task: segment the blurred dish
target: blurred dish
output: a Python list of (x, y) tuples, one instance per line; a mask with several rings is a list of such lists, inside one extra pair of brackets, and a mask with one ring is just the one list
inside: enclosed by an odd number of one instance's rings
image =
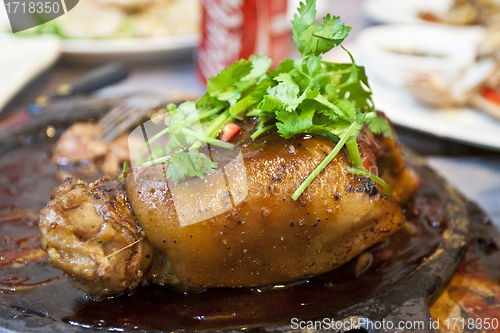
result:
[[(356, 58), (359, 65), (366, 65), (367, 74), (370, 78), (369, 82), (372, 89), (374, 102), (378, 109), (383, 110), (394, 124), (446, 139), (484, 148), (500, 151), (500, 122), (495, 121), (488, 115), (472, 108), (453, 108), (437, 109), (418, 102), (408, 90), (402, 86), (392, 85), (383, 81), (377, 76), (372, 74), (374, 69), (369, 66), (366, 59), (360, 55), (360, 50), (352, 43), (345, 46)], [(326, 61), (333, 61), (337, 62), (348, 61), (348, 55), (342, 50), (337, 50), (324, 57)]]
[(374, 73), (387, 82), (399, 85), (404, 85), (424, 74), (432, 74), (450, 82), (474, 62), (476, 55), (474, 43), (467, 43), (455, 33), (432, 26), (394, 24), (370, 27), (362, 31), (357, 38), (357, 46), (362, 55), (370, 55), (366, 58), (366, 65), (370, 67)]
[(86, 0), (79, 3), (75, 8), (59, 18), (23, 32), (20, 34), (55, 34), (64, 39), (103, 39), (160, 37), (195, 34), (199, 33), (201, 16), (201, 0), (144, 0), (140, 1), (134, 0)]
[[(474, 42), (468, 42), (455, 32), (436, 25), (396, 24), (390, 24), (367, 28), (360, 33), (357, 40), (357, 45), (365, 63), (381, 81), (408, 88), (420, 102), (437, 108), (450, 107), (461, 107), (472, 105), (484, 111), (491, 103), (477, 102), (476, 96), (480, 96), (479, 91), (487, 84), (487, 80), (498, 70), (497, 62), (491, 57), (483, 57), (477, 61), (477, 45), (481, 39), (479, 38)], [(498, 112), (494, 113), (489, 112), (498, 118)], [(493, 86), (498, 86), (498, 84), (489, 83)]]
[(363, 10), (366, 16), (371, 20), (377, 23), (417, 23), (426, 22), (418, 15), (421, 13), (429, 13), (437, 17), (442, 16), (453, 6), (453, 0), (407, 0), (403, 1), (399, 0), (366, 0), (363, 7)]
[[(189, 56), (197, 45), (200, 38), (201, 4), (199, 0), (149, 0), (145, 1), (129, 0), (108, 0), (104, 1), (89, 0), (81, 2), (72, 10), (62, 17), (21, 33), (18, 35), (37, 35), (54, 34), (62, 39), (62, 50), (65, 60), (81, 63), (92, 63), (112, 60), (137, 61), (167, 60)], [(0, 18), (2, 25), (9, 27), (6, 18)]]
[(441, 13), (436, 13), (422, 10), (418, 13), (418, 17), (423, 20), (432, 22), (455, 25), (460, 25), (464, 26), (469, 25), (490, 25), (494, 21), (499, 21), (500, 9), (500, 3), (495, 0), (483, 0), (479, 1), (475, 0), (464, 0), (444, 1), (440, 1), (446, 4), (447, 9)]
[(487, 113), (491, 116), (496, 118), (496, 119), (500, 120), (500, 85), (496, 85), (495, 87), (486, 86), (473, 96), (472, 103), (479, 108)]
[(59, 56), (60, 52), (60, 41), (56, 38), (52, 36), (17, 38), (10, 35), (0, 34), (0, 43), (2, 51), (0, 53), (0, 111), (18, 91), (39, 74), (53, 64)]
[(494, 116), (500, 120), (498, 112), (493, 112), (489, 107), (498, 104), (500, 97), (494, 87), (499, 87), (494, 78), (499, 69), (497, 61), (490, 57), (484, 57), (472, 64), (464, 71), (452, 81), (447, 81), (440, 77), (432, 73), (425, 73), (406, 83), (405, 85), (408, 89), (417, 99), (423, 103), (437, 108), (450, 107), (460, 107), (473, 106)]
[(481, 1), (469, 0), (407, 0), (403, 1), (395, 0), (366, 0), (363, 7), (364, 14), (371, 21), (375, 23), (399, 23), (426, 24), (431, 26), (435, 26), (461, 34), (463, 38), (471, 39), (473, 41), (478, 41), (477, 36), (481, 37), (479, 48), (479, 55), (491, 54), (500, 48), (500, 3), (495, 0), (485, 0)]

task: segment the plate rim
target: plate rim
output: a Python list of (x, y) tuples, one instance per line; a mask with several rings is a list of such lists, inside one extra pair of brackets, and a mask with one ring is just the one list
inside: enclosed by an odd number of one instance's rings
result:
[(201, 38), (201, 34), (185, 34), (183, 35), (152, 37), (132, 38), (100, 39), (66, 39), (62, 40), (62, 54), (73, 55), (79, 54), (90, 55), (113, 54), (138, 54), (150, 52), (167, 51), (174, 51), (184, 49), (196, 48)]

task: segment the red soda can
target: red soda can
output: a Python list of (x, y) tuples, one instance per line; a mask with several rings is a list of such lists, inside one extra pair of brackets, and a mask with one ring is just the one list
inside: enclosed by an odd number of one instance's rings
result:
[(251, 54), (263, 54), (272, 59), (275, 65), (287, 56), (289, 51), (291, 25), (287, 18), (287, 0), (202, 0), (203, 8), (203, 30), (202, 39), (197, 51), (197, 68), (200, 78), (205, 82), (212, 76), (216, 75), (225, 67), (229, 66), (234, 62), (243, 58), (247, 59)]

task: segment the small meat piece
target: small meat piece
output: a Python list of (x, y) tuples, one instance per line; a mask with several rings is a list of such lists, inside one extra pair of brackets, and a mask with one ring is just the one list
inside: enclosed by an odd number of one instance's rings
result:
[(133, 151), (137, 151), (142, 147), (142, 143), (134, 138), (128, 134), (123, 134), (119, 136), (109, 144), (109, 152), (104, 156), (104, 160), (99, 164), (104, 174), (112, 176), (117, 175), (121, 169), (124, 162), (129, 162), (130, 160), (129, 144), (131, 143), (135, 147)]
[(76, 123), (69, 128), (64, 132), (56, 143), (53, 150), (52, 162), (63, 165), (79, 163), (83, 161), (93, 161), (97, 167), (106, 175), (110, 177), (116, 176), (119, 172), (124, 162), (130, 162), (130, 151), (139, 151), (143, 144), (141, 140), (134, 136), (127, 133), (122, 134), (110, 143), (106, 142), (99, 137), (105, 129), (102, 126), (90, 123)]
[(104, 130), (105, 129), (101, 126), (89, 123), (78, 123), (73, 125), (63, 133), (55, 145), (53, 151), (52, 162), (59, 164), (64, 164), (77, 163), (84, 160), (94, 160), (103, 156), (108, 152), (108, 145), (99, 137)]

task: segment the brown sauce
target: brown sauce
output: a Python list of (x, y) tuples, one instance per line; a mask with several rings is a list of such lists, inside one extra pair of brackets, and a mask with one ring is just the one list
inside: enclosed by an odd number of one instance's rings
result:
[[(407, 209), (406, 216), (409, 222), (386, 241), (369, 249), (373, 256), (373, 264), (357, 278), (355, 274), (356, 259), (331, 272), (292, 286), (264, 289), (212, 289), (196, 294), (181, 294), (163, 287), (151, 286), (137, 289), (133, 294), (100, 301), (91, 300), (82, 292), (71, 287), (61, 271), (53, 268), (48, 264), (46, 257), (30, 260), (21, 252), (40, 250), (38, 231), (34, 212), (44, 207), (52, 189), (61, 182), (56, 175), (57, 167), (48, 162), (49, 143), (43, 145), (23, 148), (0, 157), (0, 295), (0, 306), (7, 306), (30, 314), (85, 327), (95, 327), (168, 331), (221, 329), (289, 323), (291, 318), (310, 318), (328, 314), (356, 303), (386, 290), (412, 272), (439, 244), (446, 217), (443, 211), (444, 199), (440, 198), (438, 185), (423, 181), (423, 185), (413, 206)], [(16, 292), (9, 291), (8, 287), (39, 284), (43, 286)], [(22, 259), (15, 265), (7, 259), (7, 253), (17, 253)]]

